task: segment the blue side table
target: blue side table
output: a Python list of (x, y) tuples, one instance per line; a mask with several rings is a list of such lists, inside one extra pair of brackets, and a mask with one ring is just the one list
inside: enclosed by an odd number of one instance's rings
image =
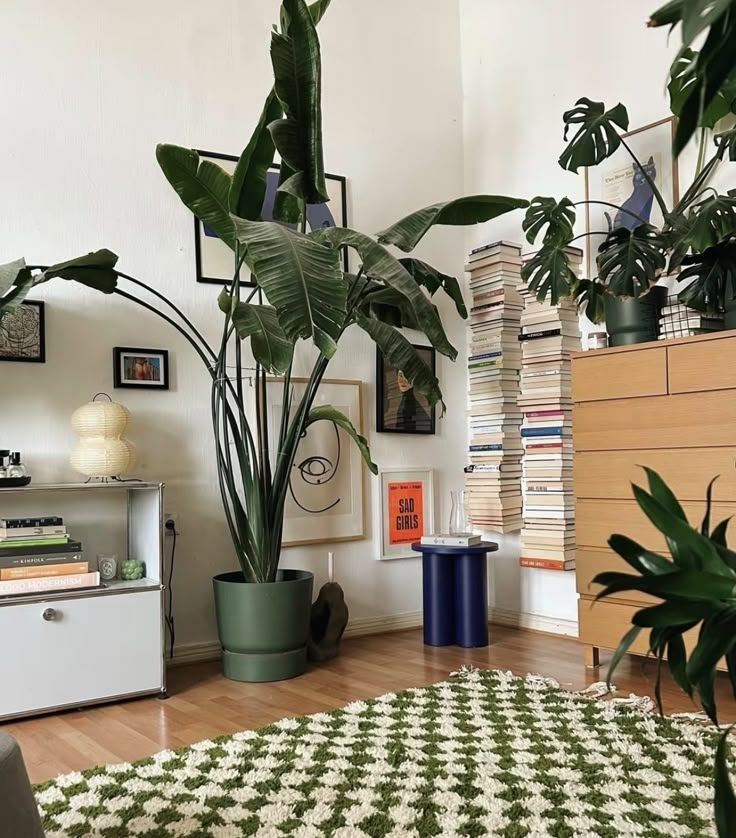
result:
[(434, 646), (442, 646), (455, 644), (465, 647), (488, 646), (487, 553), (498, 550), (498, 544), (482, 541), (480, 545), (456, 546), (412, 544), (412, 549), (422, 554), (423, 572), (424, 644)]

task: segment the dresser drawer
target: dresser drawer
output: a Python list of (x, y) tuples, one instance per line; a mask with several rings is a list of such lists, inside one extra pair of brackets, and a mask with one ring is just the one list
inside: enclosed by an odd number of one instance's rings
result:
[[(163, 685), (160, 590), (112, 595), (91, 596), (75, 599), (0, 606), (0, 637), (4, 638), (2, 660), (0, 664), (0, 716), (27, 713), (160, 689)], [(54, 609), (54, 619), (44, 619), (44, 611)]]
[[(608, 549), (607, 542), (612, 534), (617, 533), (625, 535), (649, 549), (659, 552), (667, 551), (666, 539), (648, 520), (635, 501), (613, 500), (596, 500), (585, 499), (576, 501), (576, 532), (578, 548)], [(698, 502), (686, 502), (681, 505), (692, 526), (699, 527), (705, 511), (705, 500)], [(723, 519), (736, 514), (736, 503), (715, 502), (711, 510), (712, 526)], [(731, 534), (736, 542), (736, 521)]]
[(667, 348), (668, 365), (669, 392), (674, 394), (736, 388), (736, 337), (727, 337), (696, 342), (677, 344)]
[(713, 488), (714, 500), (736, 500), (736, 447), (715, 448), (649, 449), (630, 451), (581, 451), (574, 456), (574, 479), (576, 498), (603, 498), (632, 499), (631, 482), (646, 487), (647, 479), (642, 466), (646, 465), (659, 473), (672, 489), (680, 501), (690, 500), (699, 501), (704, 499), (708, 484), (713, 477), (720, 475)]
[(628, 450), (736, 446), (736, 389), (612, 401), (600, 401), (575, 404), (573, 414), (574, 451), (599, 450)]
[(575, 357), (572, 364), (573, 377), (572, 381), (573, 401), (578, 402), (660, 395), (667, 394), (667, 364), (666, 349), (661, 347), (636, 351), (598, 354), (594, 352)]
[[(631, 573), (636, 573), (619, 555), (609, 549), (601, 550), (578, 548), (576, 552), (576, 590), (582, 595), (587, 597), (594, 596), (601, 590), (603, 586), (592, 584), (592, 580), (598, 573), (612, 571)], [(658, 603), (660, 600), (638, 591), (627, 591), (615, 596), (611, 600), (619, 599), (649, 605)]]

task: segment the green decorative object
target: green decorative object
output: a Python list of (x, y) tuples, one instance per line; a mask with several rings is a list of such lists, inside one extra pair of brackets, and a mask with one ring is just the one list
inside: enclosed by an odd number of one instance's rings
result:
[(122, 580), (131, 581), (143, 578), (145, 574), (145, 563), (136, 559), (129, 559), (122, 562), (120, 574), (121, 573)]
[[(651, 699), (626, 698), (617, 703), (569, 692), (538, 676), (519, 678), (503, 672), (463, 671), (444, 683), (354, 702), (335, 711), (280, 721), (259, 731), (246, 731), (176, 751), (168, 750), (135, 763), (96, 768), (60, 777), (35, 788), (43, 824), (49, 838), (71, 838), (96, 835), (118, 838), (197, 838), (205, 836), (412, 836), (419, 838), (458, 836), (613, 838), (620, 836), (703, 838), (712, 837), (712, 753), (718, 737), (692, 721), (653, 716)], [(591, 690), (600, 695), (606, 689), (599, 684)]]

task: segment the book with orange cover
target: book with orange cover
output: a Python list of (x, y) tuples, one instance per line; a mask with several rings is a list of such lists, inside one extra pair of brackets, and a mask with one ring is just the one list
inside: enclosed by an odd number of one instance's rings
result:
[(69, 575), (78, 574), (85, 574), (89, 572), (89, 563), (85, 561), (43, 565), (28, 565), (6, 568), (0, 568), (0, 581), (4, 581)]
[(17, 595), (50, 592), (96, 587), (100, 584), (100, 572), (87, 572), (89, 573), (71, 574), (57, 576), (0, 581), (0, 596)]

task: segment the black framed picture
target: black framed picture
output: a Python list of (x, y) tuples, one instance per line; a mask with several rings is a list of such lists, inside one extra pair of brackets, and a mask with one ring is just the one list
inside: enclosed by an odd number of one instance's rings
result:
[(113, 352), (114, 374), (114, 388), (133, 388), (169, 390), (169, 367), (168, 350), (135, 348), (127, 347), (114, 347)]
[[(436, 430), (435, 410), (424, 395), (416, 391), (401, 371), (390, 364), (381, 351), (377, 350), (377, 410), (376, 419), (378, 432), (413, 434), (435, 434)], [(413, 346), (434, 373), (436, 364), (434, 347), (418, 345)]]
[(0, 361), (24, 362), (33, 363), (45, 363), (46, 359), (45, 350), (45, 304), (41, 301), (26, 300), (12, 313), (7, 313), (0, 318)]
[[(222, 285), (230, 284), (233, 277), (233, 252), (215, 233), (195, 217), (194, 219), (196, 274), (197, 282)], [(337, 226), (348, 227), (346, 177), (326, 173), (325, 177), (330, 203), (307, 205), (307, 223), (310, 230)], [(272, 220), (274, 203), (279, 177), (279, 165), (273, 165), (267, 174), (267, 186), (262, 213), (262, 220)], [(238, 160), (236, 156), (199, 150), (200, 160), (210, 160), (220, 166), (228, 172), (232, 173)], [(348, 270), (347, 247), (343, 252), (344, 270)], [(243, 285), (253, 286), (250, 282), (244, 281)]]

